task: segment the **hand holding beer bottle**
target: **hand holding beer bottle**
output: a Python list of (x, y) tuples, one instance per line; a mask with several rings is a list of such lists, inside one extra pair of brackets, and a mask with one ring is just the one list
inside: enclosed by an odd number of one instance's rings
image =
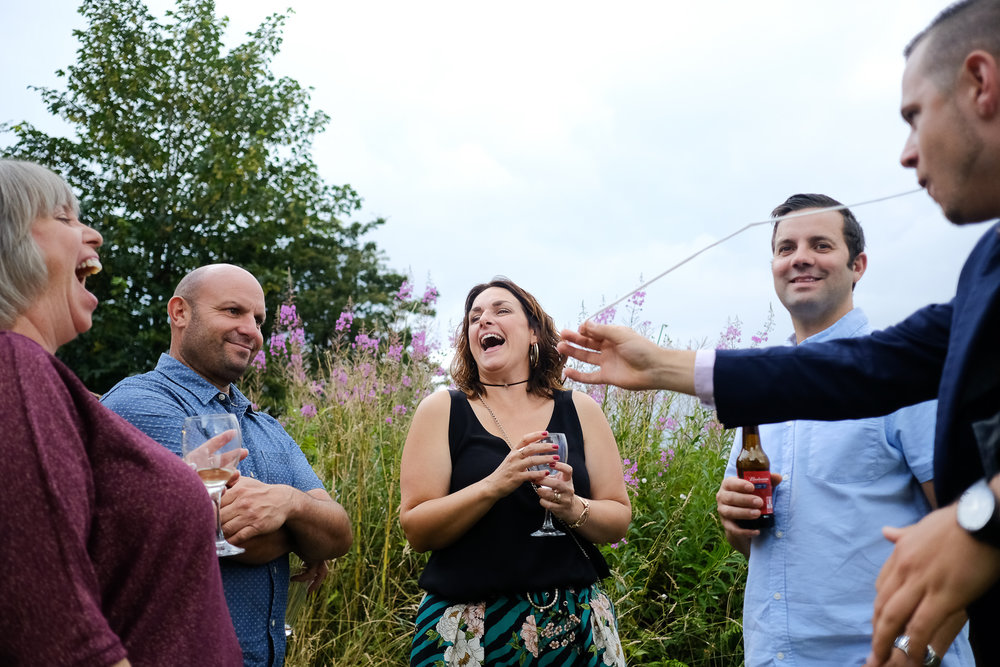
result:
[[(755, 426), (743, 429), (743, 446), (739, 456), (744, 462), (737, 461), (737, 476), (724, 478), (717, 496), (717, 507), (729, 543), (745, 555), (749, 556), (750, 539), (759, 533), (761, 528), (745, 526), (756, 526), (765, 514), (771, 515), (763, 520), (763, 529), (773, 524), (773, 502), (769, 508), (767, 502), (757, 494), (770, 491), (765, 488), (757, 489), (754, 481), (748, 481), (744, 476), (744, 470), (750, 470), (752, 466), (762, 468), (771, 489), (781, 481), (781, 475), (769, 472), (769, 462), (760, 445), (759, 435)], [(764, 483), (759, 471), (752, 475), (760, 484)]]
[(762, 500), (759, 518), (737, 520), (737, 524), (742, 528), (750, 530), (761, 530), (769, 528), (774, 525), (774, 516), (770, 467), (770, 462), (761, 445), (758, 429), (756, 425), (743, 426), (742, 433), (742, 449), (736, 461), (736, 465), (738, 477), (754, 485), (753, 494)]

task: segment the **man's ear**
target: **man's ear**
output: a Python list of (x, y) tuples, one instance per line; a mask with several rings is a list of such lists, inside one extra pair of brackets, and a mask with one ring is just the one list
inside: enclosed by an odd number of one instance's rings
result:
[(182, 296), (174, 296), (168, 301), (167, 310), (171, 325), (183, 328), (187, 323), (191, 315), (191, 307)]
[(970, 53), (964, 61), (961, 80), (970, 84), (974, 108), (981, 118), (989, 120), (996, 116), (1000, 110), (1000, 65), (991, 53), (981, 50), (977, 50)]
[(855, 258), (852, 264), (852, 268), (854, 275), (853, 285), (856, 285), (863, 275), (867, 267), (867, 256), (865, 252), (860, 252)]

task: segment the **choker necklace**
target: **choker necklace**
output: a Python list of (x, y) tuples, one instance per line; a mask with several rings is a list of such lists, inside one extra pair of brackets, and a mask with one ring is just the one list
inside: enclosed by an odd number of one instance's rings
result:
[(484, 386), (493, 387), (502, 387), (506, 388), (508, 387), (526, 383), (528, 382), (530, 378), (525, 380), (516, 382), (509, 383), (493, 384), (487, 383), (480, 381)]

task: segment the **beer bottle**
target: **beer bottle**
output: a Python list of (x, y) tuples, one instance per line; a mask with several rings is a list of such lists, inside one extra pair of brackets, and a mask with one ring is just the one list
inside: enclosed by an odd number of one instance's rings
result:
[(737, 523), (741, 528), (763, 530), (771, 527), (774, 523), (774, 518), (770, 469), (770, 462), (761, 445), (758, 429), (756, 425), (743, 426), (742, 433), (742, 448), (736, 462), (737, 473), (740, 478), (751, 482), (754, 486), (754, 493), (763, 501), (760, 518), (749, 520), (738, 520)]

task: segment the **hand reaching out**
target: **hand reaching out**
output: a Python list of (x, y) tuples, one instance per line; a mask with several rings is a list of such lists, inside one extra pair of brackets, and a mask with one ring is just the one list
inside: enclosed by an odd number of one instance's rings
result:
[(625, 326), (595, 324), (589, 321), (582, 324), (579, 331), (563, 330), (560, 335), (562, 339), (557, 347), (560, 353), (599, 367), (596, 371), (586, 372), (567, 367), (565, 371), (567, 377), (580, 382), (611, 384), (628, 389), (666, 389), (694, 394), (693, 368), (695, 352), (664, 349)]

